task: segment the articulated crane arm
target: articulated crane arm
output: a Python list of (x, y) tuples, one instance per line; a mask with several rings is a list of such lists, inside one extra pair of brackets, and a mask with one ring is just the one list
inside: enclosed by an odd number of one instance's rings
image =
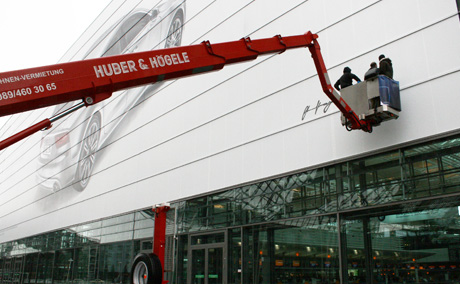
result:
[(318, 35), (307, 32), (306, 34), (286, 37), (276, 36), (272, 38), (253, 40), (247, 37), (237, 41), (213, 44), (206, 41), (196, 45), (149, 51), (59, 64), (22, 70), (0, 73), (0, 116), (8, 115), (77, 100), (83, 100), (80, 104), (53, 117), (42, 121), (0, 142), (0, 150), (9, 146), (42, 129), (49, 128), (54, 121), (82, 107), (93, 105), (110, 97), (113, 92), (142, 85), (154, 83), (222, 69), (226, 65), (255, 59), (260, 55), (283, 52), (288, 49), (308, 47), (312, 55), (323, 90), (348, 120), (351, 129), (359, 129), (369, 132), (373, 129), (371, 123), (364, 120), (360, 120), (349, 106), (332, 87), (328, 75), (317, 40)]

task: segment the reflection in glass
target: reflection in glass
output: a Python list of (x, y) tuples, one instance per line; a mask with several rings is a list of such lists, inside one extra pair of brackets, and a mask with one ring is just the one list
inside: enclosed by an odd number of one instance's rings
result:
[(460, 220), (458, 207), (450, 207), (390, 215), (383, 217), (370, 219), (370, 233), (372, 237), (372, 249), (373, 277), (380, 283), (388, 282), (393, 283), (456, 283), (460, 278)]
[(413, 205), (405, 208), (410, 211), (373, 217), (361, 216), (357, 218), (349, 218), (344, 224), (344, 229), (346, 233), (347, 257), (343, 259), (346, 264), (349, 279), (349, 283), (371, 283), (419, 283), (457, 283), (460, 278), (460, 220), (458, 207), (445, 207), (440, 203), (432, 203), (428, 209), (419, 209)]
[(204, 284), (205, 282), (205, 268), (206, 264), (205, 259), (205, 253), (206, 253), (205, 249), (197, 249), (192, 251), (192, 259), (193, 263), (192, 267), (191, 282), (193, 284)]
[(256, 226), (245, 229), (243, 236), (243, 257), (244, 261), (243, 270), (243, 283), (335, 283), (340, 280), (339, 269), (339, 255), (337, 227), (335, 217), (324, 217), (308, 218), (282, 222), (276, 225)]

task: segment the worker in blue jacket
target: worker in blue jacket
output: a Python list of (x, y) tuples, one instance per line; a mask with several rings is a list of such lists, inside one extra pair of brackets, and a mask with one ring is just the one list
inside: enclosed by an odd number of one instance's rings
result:
[(357, 81), (358, 83), (362, 81), (355, 75), (356, 74), (351, 73), (351, 69), (349, 67), (345, 67), (343, 71), (343, 74), (339, 79), (334, 85), (335, 88), (340, 91), (342, 89), (352, 85), (353, 83), (353, 79)]

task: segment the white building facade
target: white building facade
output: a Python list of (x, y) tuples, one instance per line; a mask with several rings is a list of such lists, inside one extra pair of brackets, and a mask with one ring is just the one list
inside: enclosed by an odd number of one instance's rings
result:
[[(151, 249), (154, 219), (150, 210), (155, 204), (170, 203), (167, 243), (167, 279), (174, 283), (456, 283), (460, 277), (460, 124), (458, 82), (460, 75), (460, 32), (459, 2), (454, 0), (401, 1), (315, 0), (277, 1), (113, 0), (63, 57), (63, 62), (199, 43), (205, 40), (214, 43), (237, 40), (243, 37), (260, 38), (295, 35), (310, 31), (317, 33), (331, 81), (337, 81), (346, 65), (362, 80), (370, 64), (383, 54), (392, 60), (395, 80), (400, 82), (402, 110), (399, 119), (382, 123), (371, 133), (348, 131), (341, 124), (339, 111), (323, 93), (308, 49), (299, 49), (224, 68), (217, 72), (144, 86), (113, 94), (111, 99), (76, 113), (43, 132), (32, 136), (0, 153), (0, 277), (4, 283), (91, 283), (97, 280), (106, 283), (128, 283), (132, 260), (137, 253)], [(65, 108), (61, 105), (2, 118), (1, 136), (6, 137)]]

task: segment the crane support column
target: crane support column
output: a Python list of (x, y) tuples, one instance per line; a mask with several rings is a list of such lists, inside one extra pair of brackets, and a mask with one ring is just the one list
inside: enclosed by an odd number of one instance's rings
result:
[[(162, 269), (162, 273), (164, 273), (165, 261), (166, 230), (166, 226), (167, 214), (171, 206), (164, 205), (162, 206), (156, 207), (153, 209), (155, 213), (154, 237), (153, 242), (153, 253), (159, 258), (161, 265)], [(169, 282), (163, 280), (163, 284)]]

